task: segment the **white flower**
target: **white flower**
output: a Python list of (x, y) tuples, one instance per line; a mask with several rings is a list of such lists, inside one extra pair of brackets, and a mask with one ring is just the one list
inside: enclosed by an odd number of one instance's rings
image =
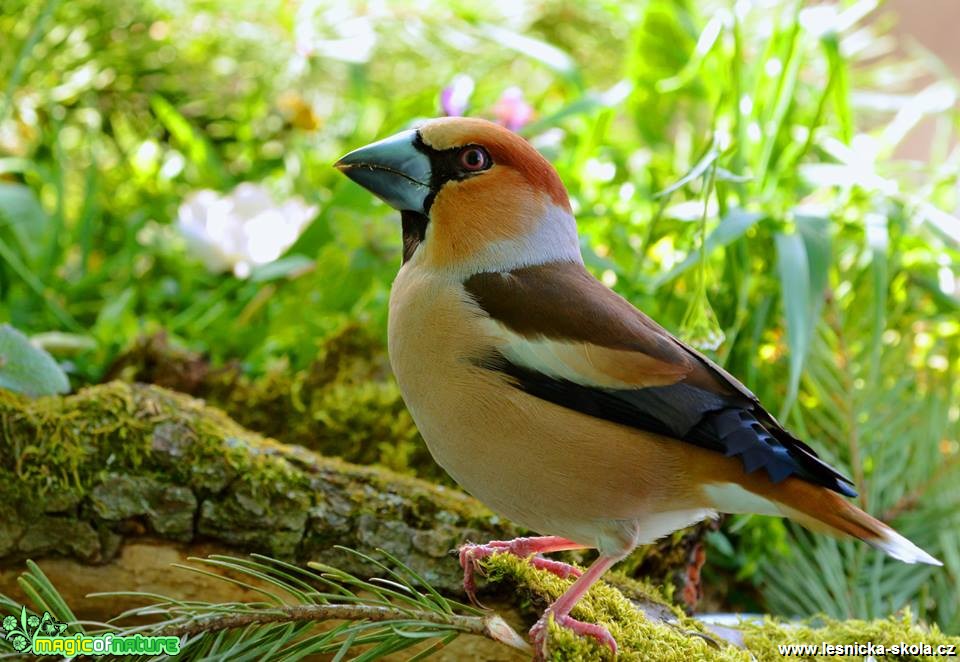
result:
[(178, 211), (177, 226), (196, 256), (201, 259), (210, 271), (217, 273), (230, 270), (239, 278), (248, 278), (253, 267), (269, 263), (277, 259), (293, 244), (316, 214), (317, 208), (306, 204), (300, 197), (294, 197), (278, 205), (267, 189), (257, 184), (242, 183), (226, 196), (210, 190), (198, 191), (186, 199)]
[(301, 58), (317, 56), (360, 64), (370, 60), (378, 39), (374, 19), (383, 11), (348, 0), (340, 0), (331, 3), (327, 0), (306, 0), (299, 7), (294, 25), (297, 52)]

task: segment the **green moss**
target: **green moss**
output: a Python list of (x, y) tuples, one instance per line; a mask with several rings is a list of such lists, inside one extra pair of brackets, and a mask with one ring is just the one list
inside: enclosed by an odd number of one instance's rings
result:
[[(741, 627), (746, 644), (760, 662), (784, 659), (777, 650), (778, 644), (820, 644), (824, 642), (836, 645), (870, 642), (875, 645), (882, 645), (888, 649), (895, 645), (909, 644), (950, 645), (960, 654), (960, 637), (946, 635), (935, 625), (927, 626), (915, 622), (908, 609), (902, 613), (885, 619), (866, 621), (852, 619), (846, 621), (824, 618), (811, 622), (798, 624), (781, 622), (768, 618), (761, 623), (746, 624)], [(865, 658), (861, 654), (852, 656), (828, 657), (824, 656), (820, 659), (860, 661)], [(877, 659), (934, 659), (927, 656), (917, 656), (906, 654)]]
[[(201, 464), (207, 473), (212, 460), (223, 478), (217, 482), (224, 484), (228, 476), (253, 469), (250, 455), (221, 443), (224, 438), (235, 439), (240, 445), (248, 434), (219, 412), (204, 418), (202, 425), (195, 425), (199, 403), (191, 398), (158, 389), (136, 388), (120, 382), (82, 390), (70, 399), (46, 398), (29, 401), (5, 391), (0, 391), (0, 423), (11, 446), (1, 468), (23, 492), (23, 496), (74, 493), (109, 473), (114, 467), (175, 476), (194, 487), (206, 484), (204, 474), (192, 475)], [(264, 470), (264, 481), (284, 474), (279, 462), (266, 459), (255, 468)], [(157, 454), (155, 445), (164, 451), (167, 444), (176, 444), (180, 453)], [(176, 462), (157, 462), (175, 456)]]
[[(72, 397), (30, 400), (0, 390), (0, 483), (8, 529), (0, 548), (13, 555), (67, 553), (89, 561), (102, 561), (115, 544), (98, 529), (143, 529), (174, 540), (190, 540), (194, 536), (199, 502), (204, 501), (199, 520), (203, 524), (205, 510), (216, 509), (219, 497), (249, 507), (253, 498), (263, 500), (260, 510), (281, 511), (278, 495), (306, 492), (310, 480), (284, 458), (279, 445), (243, 429), (217, 410), (206, 408), (201, 401), (162, 389), (116, 382), (82, 390)], [(285, 527), (273, 521), (252, 528), (266, 531), (271, 543), (267, 549), (290, 553), (292, 546), (280, 536)], [(238, 520), (211, 513), (226, 527), (237, 527)], [(303, 516), (306, 504), (300, 500), (293, 507)], [(296, 537), (298, 542), (303, 530), (302, 522)]]
[[(888, 646), (898, 643), (954, 644), (960, 649), (960, 638), (944, 635), (935, 627), (928, 629), (913, 622), (909, 614), (873, 621), (840, 621), (824, 619), (816, 623), (794, 624), (769, 618), (761, 623), (744, 623), (738, 627), (744, 648), (711, 633), (703, 623), (686, 615), (671, 603), (661, 589), (612, 572), (604, 580), (595, 585), (572, 611), (573, 618), (606, 626), (619, 644), (618, 661), (655, 660), (665, 662), (697, 660), (783, 660), (777, 645), (828, 642), (838, 644), (871, 642)], [(482, 562), (489, 581), (495, 584), (507, 584), (522, 593), (531, 624), (547, 605), (561, 595), (571, 582), (534, 568), (524, 560), (501, 553)], [(607, 660), (611, 658), (608, 650), (590, 638), (579, 637), (569, 630), (551, 623), (549, 631), (549, 659), (557, 661)], [(861, 655), (847, 658), (825, 657), (813, 659), (844, 659), (862, 661)], [(908, 655), (891, 659), (920, 659)]]

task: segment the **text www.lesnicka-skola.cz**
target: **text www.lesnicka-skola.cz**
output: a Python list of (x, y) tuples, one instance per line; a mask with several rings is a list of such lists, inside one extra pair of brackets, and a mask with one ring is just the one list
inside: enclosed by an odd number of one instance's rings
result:
[(958, 655), (957, 646), (952, 644), (933, 645), (922, 643), (910, 643), (902, 642), (890, 645), (876, 644), (869, 642), (858, 642), (842, 644), (834, 644), (826, 642), (822, 642), (818, 644), (778, 644), (778, 650), (781, 655), (786, 657), (797, 656), (803, 657), (814, 656), (869, 656), (877, 657), (884, 656), (933, 656), (954, 657)]

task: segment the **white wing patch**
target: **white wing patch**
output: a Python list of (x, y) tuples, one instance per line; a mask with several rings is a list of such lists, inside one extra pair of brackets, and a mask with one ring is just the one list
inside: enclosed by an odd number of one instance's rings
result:
[(485, 321), (485, 329), (502, 355), (513, 364), (542, 374), (552, 378), (565, 380), (587, 387), (615, 389), (633, 389), (674, 384), (687, 374), (687, 366), (669, 364), (637, 351), (615, 349), (581, 341), (554, 339), (543, 336), (528, 337), (517, 334), (493, 319)]
[(595, 365), (590, 356), (590, 345), (584, 343), (566, 342), (544, 339), (527, 339), (507, 331), (512, 337), (501, 350), (507, 359), (516, 364), (541, 373), (550, 377), (567, 380), (581, 385), (611, 388), (634, 388), (635, 385), (616, 379), (606, 374)]

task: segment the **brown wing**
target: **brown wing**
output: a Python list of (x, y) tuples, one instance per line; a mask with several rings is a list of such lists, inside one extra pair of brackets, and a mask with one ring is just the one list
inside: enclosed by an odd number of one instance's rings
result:
[(742, 458), (748, 473), (763, 467), (776, 483), (792, 474), (851, 496), (850, 480), (820, 460), (814, 451), (787, 432), (742, 383), (697, 351), (688, 346), (593, 277), (578, 263), (551, 263), (504, 272), (472, 275), (463, 285), (481, 309), (506, 331), (510, 339), (496, 355), (482, 358), (482, 365), (505, 373), (516, 386), (546, 400), (589, 414)]

